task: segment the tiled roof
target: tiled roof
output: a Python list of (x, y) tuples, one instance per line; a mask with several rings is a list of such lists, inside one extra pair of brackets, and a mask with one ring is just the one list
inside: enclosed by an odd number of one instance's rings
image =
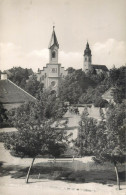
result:
[(0, 80), (0, 102), (3, 103), (22, 103), (30, 101), (36, 101), (36, 98), (35, 98), (31, 95), (19, 87), (11, 81), (8, 79), (6, 80)]
[(92, 68), (93, 67), (96, 69), (101, 69), (105, 71), (108, 71), (108, 68), (104, 65), (102, 65), (92, 64)]

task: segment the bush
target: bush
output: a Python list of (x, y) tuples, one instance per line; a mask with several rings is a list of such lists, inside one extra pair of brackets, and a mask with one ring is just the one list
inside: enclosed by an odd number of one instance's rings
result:
[(94, 102), (94, 106), (97, 107), (103, 108), (107, 106), (108, 106), (108, 101), (100, 98), (101, 99), (98, 99)]

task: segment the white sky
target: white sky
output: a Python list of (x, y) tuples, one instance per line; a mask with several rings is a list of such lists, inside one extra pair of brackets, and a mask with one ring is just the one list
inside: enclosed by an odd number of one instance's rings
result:
[(55, 30), (60, 47), (59, 52), (59, 61), (65, 68), (69, 67), (82, 68), (83, 64), (83, 54), (87, 40), (89, 41), (89, 44), (92, 51), (92, 64), (105, 64), (110, 69), (114, 64), (118, 67), (126, 63), (126, 0), (0, 0), (0, 70), (8, 69), (14, 66), (20, 66), (26, 68), (32, 68), (35, 72), (38, 68), (42, 69), (48, 62), (48, 46), (51, 36), (53, 23), (55, 23)]

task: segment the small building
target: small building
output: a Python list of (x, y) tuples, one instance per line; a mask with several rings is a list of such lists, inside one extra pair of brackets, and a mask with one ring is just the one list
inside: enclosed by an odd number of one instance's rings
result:
[(37, 99), (18, 86), (8, 79), (7, 75), (6, 73), (2, 73), (1, 75), (0, 84), (0, 103), (3, 104), (3, 105), (5, 109), (10, 110), (10, 109), (18, 107), (23, 104), (31, 101), (33, 102), (38, 100)]
[(89, 46), (89, 44), (87, 41), (86, 48), (84, 51), (84, 56), (83, 71), (86, 72), (87, 72), (93, 68), (98, 74), (102, 72), (107, 72), (108, 74), (108, 67), (107, 69), (106, 65), (102, 65), (92, 64), (92, 57), (91, 50)]
[(57, 40), (56, 34), (53, 25), (53, 30), (51, 38), (48, 49), (49, 49), (49, 63), (46, 64), (46, 67), (42, 67), (44, 68), (42, 70), (38, 70), (37, 76), (37, 80), (44, 84), (44, 88), (47, 89), (49, 89), (54, 93), (58, 94), (58, 91), (59, 85), (62, 79), (67, 75), (67, 71), (63, 69), (65, 68), (60, 66), (62, 65), (59, 63), (58, 62), (58, 54), (59, 44)]

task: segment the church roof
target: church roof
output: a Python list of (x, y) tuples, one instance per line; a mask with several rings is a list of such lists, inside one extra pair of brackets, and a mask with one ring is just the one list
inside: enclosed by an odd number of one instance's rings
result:
[(89, 46), (89, 43), (87, 41), (86, 48), (84, 51), (84, 56), (87, 55), (91, 55), (91, 50)]
[(54, 27), (53, 25), (53, 30), (51, 38), (49, 45), (48, 49), (49, 47), (49, 49), (54, 45), (56, 45), (59, 49), (59, 46), (55, 32)]
[(36, 98), (31, 95), (21, 88), (19, 87), (11, 81), (8, 79), (4, 80), (0, 80), (0, 103), (22, 103), (30, 101), (36, 101)]
[(96, 69), (101, 69), (105, 71), (108, 71), (108, 68), (104, 65), (102, 65), (92, 64), (92, 67)]

